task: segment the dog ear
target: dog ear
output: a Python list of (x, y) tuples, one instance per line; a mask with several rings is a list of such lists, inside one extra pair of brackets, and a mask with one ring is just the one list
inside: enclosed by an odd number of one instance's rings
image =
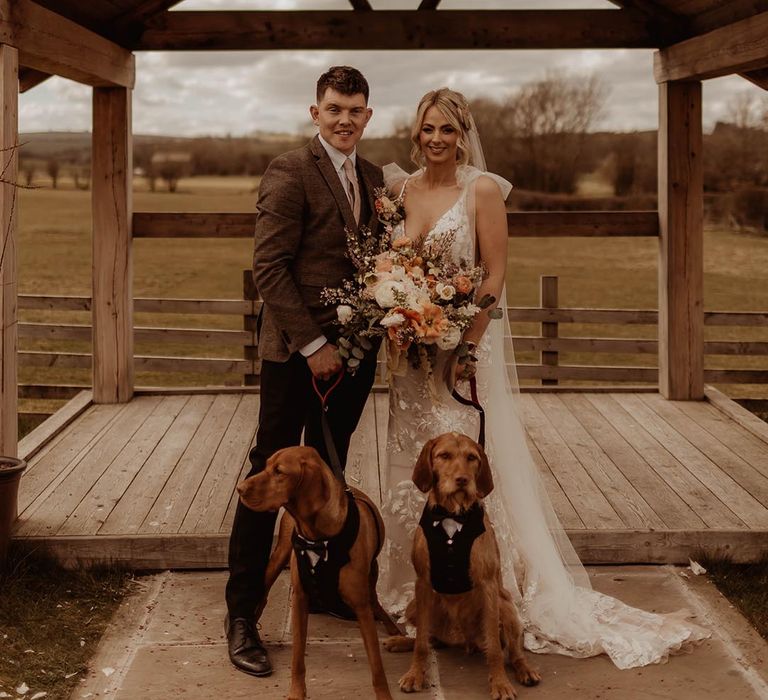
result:
[(479, 498), (483, 498), (492, 492), (494, 485), (492, 473), (487, 455), (482, 446), (478, 445), (480, 454), (480, 465), (476, 481), (477, 489)]
[(434, 481), (432, 466), (432, 449), (435, 443), (434, 438), (426, 442), (423, 447), (415, 465), (412, 475), (412, 480), (419, 490), (425, 493), (430, 491)]
[(324, 461), (317, 450), (312, 447), (306, 447), (306, 453), (301, 459), (301, 464), (306, 480), (310, 482), (313, 481), (318, 484), (320, 491), (319, 495), (322, 502), (326, 502), (330, 498), (331, 490), (331, 485), (330, 481), (335, 478), (330, 467)]

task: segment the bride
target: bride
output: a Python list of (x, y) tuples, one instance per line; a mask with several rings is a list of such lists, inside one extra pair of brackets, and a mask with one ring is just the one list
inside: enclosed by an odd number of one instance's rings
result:
[[(462, 339), (471, 347), (469, 361), (458, 364), (452, 351), (437, 350), (432, 375), (401, 361), (391, 373), (388, 439), (388, 467), (384, 477), (385, 498), (382, 508), (389, 542), (382, 558), (381, 599), (392, 612), (402, 613), (413, 594), (414, 573), (410, 560), (411, 543), (425, 500), (411, 481), (411, 472), (424, 442), (443, 432), (456, 431), (478, 436), (478, 413), (452, 399), (449, 386), (475, 375), (479, 397), (487, 416), (487, 450), (494, 473), (495, 489), (484, 501), (499, 541), (505, 586), (515, 598), (525, 627), (525, 647), (534, 652), (553, 652), (579, 657), (606, 653), (620, 669), (660, 662), (683, 646), (710, 636), (707, 631), (686, 620), (685, 612), (661, 615), (639, 610), (592, 590), (586, 573), (556, 517), (527, 446), (518, 408), (518, 389), (507, 319), (492, 321), (494, 303), (477, 315)], [(393, 164), (383, 169), (390, 194), (404, 203), (405, 217), (392, 230), (393, 242), (402, 236), (431, 243), (449, 236), (450, 252), (456, 262), (482, 263), (487, 274), (476, 296), (492, 295), (504, 313), (508, 234), (504, 201), (512, 186), (498, 176), (487, 173), (475, 125), (464, 95), (446, 88), (427, 93), (420, 102), (412, 131), (412, 158), (421, 168), (409, 175)]]

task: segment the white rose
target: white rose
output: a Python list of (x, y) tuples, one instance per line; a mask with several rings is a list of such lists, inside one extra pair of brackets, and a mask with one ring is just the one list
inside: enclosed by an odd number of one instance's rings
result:
[(455, 287), (449, 284), (438, 283), (436, 286), (436, 290), (439, 296), (442, 300), (449, 301), (454, 297), (456, 292)]
[(351, 319), (353, 315), (353, 310), (351, 306), (347, 305), (341, 305), (337, 307), (337, 317), (340, 323), (344, 324), (348, 323)]
[(382, 308), (393, 308), (397, 303), (395, 296), (396, 293), (404, 293), (404, 286), (399, 282), (392, 280), (388, 281), (385, 281), (378, 285), (375, 292), (375, 299), (378, 305)]
[(393, 279), (397, 279), (402, 280), (406, 275), (406, 271), (404, 267), (400, 265), (393, 265), (390, 273)]
[(458, 327), (451, 325), (441, 336), (437, 338), (437, 345), (442, 350), (452, 350), (456, 348), (461, 340), (461, 332)]
[(468, 305), (461, 307), (457, 310), (459, 314), (466, 317), (471, 318), (475, 316), (479, 313), (481, 309), (477, 306), (473, 304), (468, 304)]
[(385, 317), (380, 320), (380, 325), (386, 328), (399, 325), (405, 322), (405, 316), (400, 313), (395, 313), (389, 312)]
[(424, 270), (420, 267), (416, 266), (411, 269), (410, 275), (414, 279), (419, 280), (424, 278)]

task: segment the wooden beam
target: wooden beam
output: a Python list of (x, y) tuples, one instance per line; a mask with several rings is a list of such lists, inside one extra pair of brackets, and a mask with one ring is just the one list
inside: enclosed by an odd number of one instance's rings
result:
[(352, 6), (354, 10), (361, 11), (370, 11), (373, 9), (370, 4), (368, 0), (348, 0)]
[(28, 0), (0, 0), (0, 41), (18, 48), (20, 64), (44, 73), (59, 75), (83, 83), (95, 86), (114, 86), (133, 87), (135, 74), (133, 55), (128, 50), (69, 20)]
[(768, 90), (768, 68), (761, 69), (742, 73), (741, 76), (764, 90)]
[(33, 69), (20, 66), (19, 73), (19, 91), (23, 93), (45, 81), (51, 76), (50, 74)]
[(654, 56), (654, 75), (658, 83), (675, 80), (700, 80), (759, 69), (768, 68), (768, 11), (657, 51)]
[(637, 12), (606, 10), (446, 10), (438, 12), (382, 10), (372, 13), (341, 11), (207, 11), (168, 12), (157, 18), (144, 32), (134, 48), (142, 50), (182, 50), (361, 49), (380, 50), (429, 49), (529, 49), (556, 48), (654, 48), (663, 44), (647, 18)]
[(725, 2), (717, 2), (708, 10), (691, 15), (689, 19), (692, 34), (699, 35), (744, 19), (768, 10), (768, 0), (729, 0)]
[(703, 398), (704, 317), (703, 312), (703, 214), (702, 91), (700, 82), (672, 82), (659, 85), (659, 102), (658, 176), (660, 233), (659, 244), (659, 390), (667, 399), (694, 400)]
[(18, 189), (16, 185), (18, 176), (18, 52), (14, 47), (0, 44), (0, 161), (3, 165), (0, 169), (0, 455), (16, 457), (18, 447), (18, 390), (17, 383), (18, 349), (17, 320), (17, 253)]
[(436, 10), (441, 0), (421, 0), (417, 10)]
[(120, 403), (129, 401), (132, 396), (134, 382), (131, 236), (132, 178), (131, 91), (126, 88), (95, 88), (93, 97), (92, 200), (93, 222), (93, 390), (95, 403)]

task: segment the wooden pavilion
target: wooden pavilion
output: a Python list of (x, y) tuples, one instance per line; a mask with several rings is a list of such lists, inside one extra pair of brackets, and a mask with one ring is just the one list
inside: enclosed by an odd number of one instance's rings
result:
[[(702, 80), (735, 73), (768, 90), (768, 3), (764, 0), (623, 0), (601, 10), (441, 10), (438, 0), (423, 0), (411, 10), (373, 10), (367, 0), (351, 0), (347, 11), (167, 11), (180, 0), (0, 0), (0, 145), (5, 159), (0, 190), (0, 329), (0, 454), (25, 456), (31, 464), (22, 481), (17, 535), (41, 542), (67, 561), (113, 558), (141, 568), (223, 566), (234, 503), (233, 488), (244, 467), (257, 422), (258, 388), (140, 391), (134, 387), (132, 244), (133, 237), (249, 237), (254, 216), (238, 214), (163, 215), (133, 212), (131, 109), (135, 51), (322, 49), (655, 49), (654, 76), (659, 88), (658, 212), (513, 212), (508, 215), (510, 236), (649, 236), (659, 240), (658, 391), (564, 390), (548, 387), (524, 395), (525, 422), (533, 452), (564, 526), (586, 562), (678, 562), (699, 550), (724, 551), (743, 561), (768, 552), (768, 426), (704, 383)], [(54, 74), (93, 86), (93, 280), (91, 297), (78, 303), (92, 312), (92, 392), (82, 392), (20, 443), (17, 434), (18, 342), (16, 271), (18, 96)], [(385, 394), (373, 394), (356, 439), (362, 459), (350, 467), (351, 477), (376, 494), (387, 417)], [(547, 351), (557, 339), (536, 346)], [(184, 305), (172, 300), (157, 308)]]

